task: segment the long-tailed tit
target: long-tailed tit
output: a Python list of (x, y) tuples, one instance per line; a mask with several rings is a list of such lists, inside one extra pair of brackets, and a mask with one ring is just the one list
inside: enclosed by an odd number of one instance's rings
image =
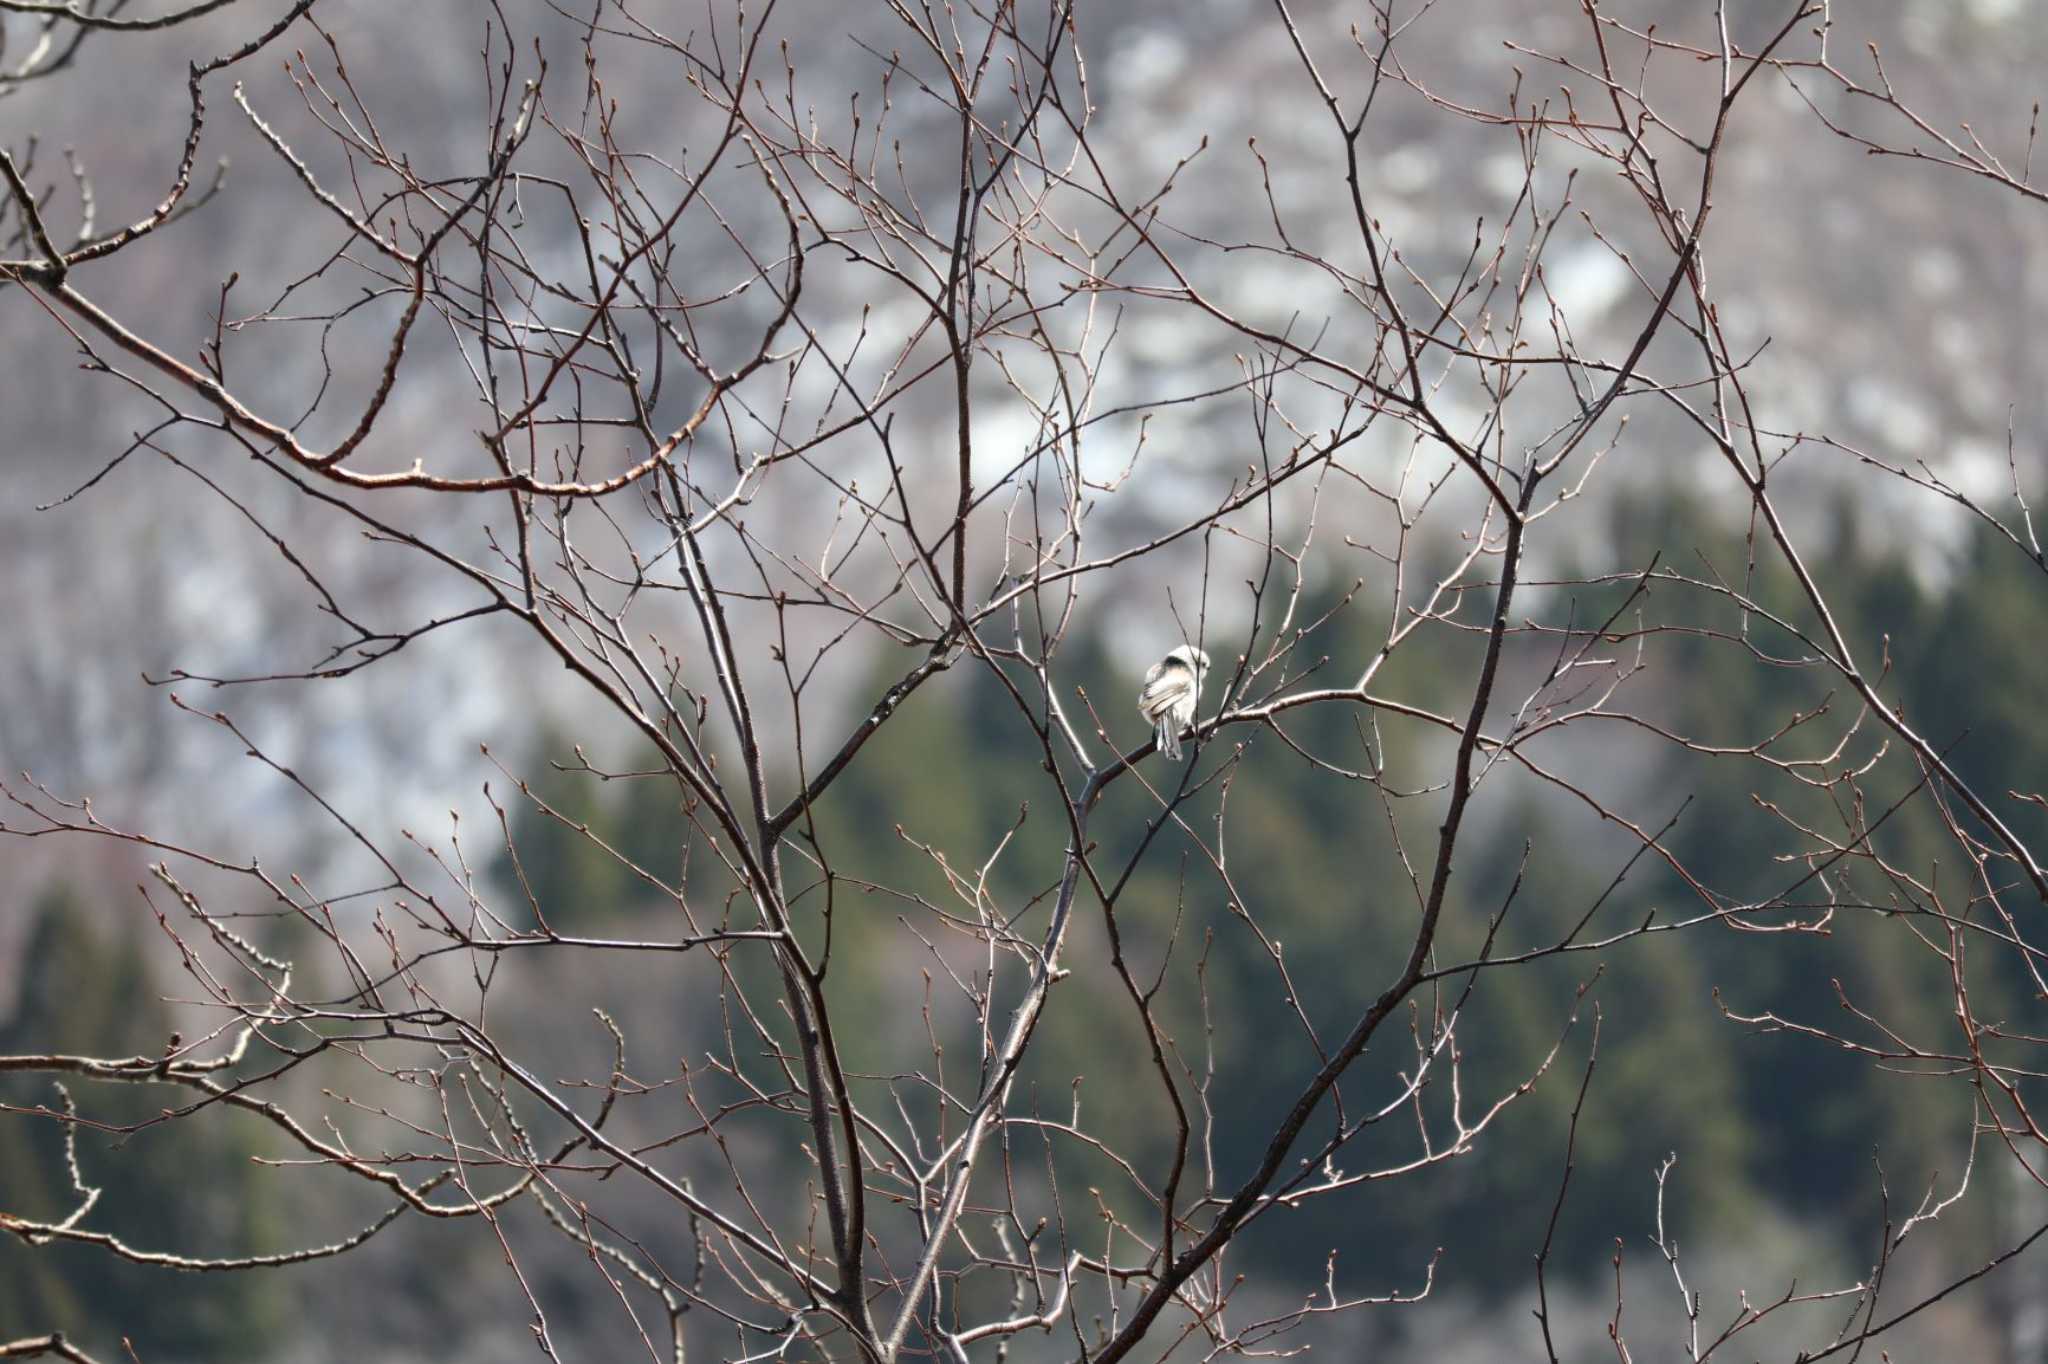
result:
[(1210, 663), (1209, 655), (1192, 645), (1182, 645), (1174, 649), (1148, 671), (1138, 698), (1138, 707), (1146, 719), (1154, 725), (1159, 752), (1170, 760), (1179, 761), (1181, 757), (1180, 733), (1193, 722), (1199, 697)]

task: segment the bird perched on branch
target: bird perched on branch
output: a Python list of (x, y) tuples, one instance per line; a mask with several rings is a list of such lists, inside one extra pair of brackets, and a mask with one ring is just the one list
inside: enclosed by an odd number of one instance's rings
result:
[(1138, 698), (1138, 707), (1146, 719), (1154, 725), (1158, 749), (1168, 759), (1179, 761), (1181, 757), (1180, 734), (1193, 722), (1199, 697), (1210, 663), (1209, 655), (1192, 645), (1182, 645), (1174, 649), (1148, 671)]

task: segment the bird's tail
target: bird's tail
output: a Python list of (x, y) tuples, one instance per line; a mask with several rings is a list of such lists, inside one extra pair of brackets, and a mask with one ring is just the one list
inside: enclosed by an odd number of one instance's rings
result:
[(1156, 721), (1156, 735), (1158, 751), (1169, 760), (1179, 761), (1182, 757), (1178, 733), (1178, 728), (1169, 712), (1160, 714)]

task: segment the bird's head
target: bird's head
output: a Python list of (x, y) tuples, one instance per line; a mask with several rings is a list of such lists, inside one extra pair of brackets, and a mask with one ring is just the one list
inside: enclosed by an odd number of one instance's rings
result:
[(1170, 651), (1166, 657), (1169, 662), (1177, 662), (1191, 669), (1198, 679), (1205, 675), (1210, 665), (1210, 658), (1204, 651), (1190, 644), (1183, 644)]

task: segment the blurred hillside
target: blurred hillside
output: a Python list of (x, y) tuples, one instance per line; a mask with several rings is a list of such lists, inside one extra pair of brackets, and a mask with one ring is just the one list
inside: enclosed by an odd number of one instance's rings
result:
[[(1735, 1295), (1848, 1283), (1925, 1189), (1951, 1190), (1971, 1161), (1972, 1095), (1963, 1083), (1743, 1023), (1727, 1012), (1836, 1025), (1846, 1000), (1938, 1035), (1954, 1010), (1922, 923), (1879, 907), (1832, 932), (1782, 935), (1714, 924), (1477, 973), (1461, 1063), (1466, 1104), (1488, 1104), (1540, 1063), (1564, 1032), (1579, 986), (1600, 1008), (1598, 1048), (1550, 1265), (1564, 1346), (1573, 1361), (1607, 1357), (1614, 1237), (1624, 1237), (1644, 1342), (1671, 1340), (1681, 1321), (1651, 1237), (1656, 1169), (1674, 1151), (1664, 1214), (1713, 1313), (1735, 1313)], [(306, 870), (311, 879), (359, 858), (331, 821), (265, 773), (253, 779), (241, 748), (140, 678), (316, 659), (332, 641), (305, 588), (238, 511), (145, 453), (65, 502), (146, 420), (146, 406), (77, 367), (39, 310), (0, 293), (0, 765), (186, 845)], [(1864, 156), (1828, 132), (1789, 88), (1745, 106), (1717, 203), (1712, 263), (1738, 351), (1768, 345), (1756, 421), (1829, 433), (1985, 496), (2047, 488), (2038, 317), (2048, 307), (2048, 236), (2037, 206), (1949, 173)], [(558, 931), (656, 936), (677, 926), (652, 875), (715, 907), (730, 889), (666, 784), (589, 774), (646, 766), (633, 738), (593, 719), (575, 678), (533, 665), (510, 628), (479, 623), (335, 684), (301, 682), (180, 693), (236, 718), (378, 836), (449, 829), (452, 811), (495, 903), (534, 903)], [(1135, 872), (1118, 927), (1141, 974), (1168, 950), (1200, 956), (1202, 990), (1180, 978), (1159, 1007), (1183, 1050), (1228, 1078), (1209, 1143), (1221, 1169), (1254, 1161), (1270, 1122), (1304, 1080), (1297, 1061), (1269, 1062), (1265, 1041), (1313, 1026), (1341, 1030), (1412, 939), (1417, 897), (1400, 848), (1425, 847), (1441, 817), (1442, 733), (1393, 720), (1367, 735), (1349, 713), (1231, 734), (1193, 768), (1212, 772), (1225, 746), (1246, 746), (1228, 787), (1204, 789), (1183, 811), (1199, 829), (1229, 800), (1234, 879), (1256, 889), (1295, 990), (1273, 991), (1270, 954), (1177, 830)], [(958, 942), (905, 952), (906, 896), (958, 908), (949, 868), (990, 867), (989, 896), (1041, 916), (1067, 831), (1021, 792), (1042, 754), (985, 673), (964, 667), (919, 692), (816, 811), (804, 844), (832, 866), (840, 921), (833, 991), (926, 1002), (846, 1039), (849, 1068), (878, 1076), (923, 1037), (967, 1024), (934, 976), (972, 969)], [(1782, 468), (1793, 511), (1828, 552), (1816, 567), (1848, 636), (1888, 658), (1887, 696), (1982, 790), (2039, 791), (2042, 570), (1939, 497), (1871, 479), (1853, 454), (1810, 447)], [(495, 1247), (420, 1218), (364, 1247), (349, 1294), (313, 1266), (247, 1277), (113, 1266), (90, 1248), (0, 1244), (0, 1338), (59, 1324), (110, 1358), (134, 1336), (146, 1360), (500, 1360), (532, 1348)], [(1533, 1355), (1531, 1256), (1544, 1242), (1584, 1068), (1592, 1006), (1527, 1099), (1506, 1110), (1473, 1156), (1256, 1223), (1237, 1255), (1315, 1283), (1334, 1249), (1348, 1283), (1412, 1293), (1442, 1247), (1431, 1298), (1333, 1326), (1316, 1344), (1337, 1357), (1479, 1361)], [(1303, 242), (1343, 240), (1341, 163), (1269, 8), (1246, 0), (1083, 5), (1083, 40), (1099, 73), (1097, 143), (1124, 171), (1157, 178), (1208, 138), (1179, 226), (1231, 242), (1271, 231), (1258, 161)], [(197, 1027), (185, 967), (140, 900), (141, 854), (43, 839), (0, 870), (0, 1049), (155, 1053), (171, 1029)], [(1510, 902), (1496, 956), (1551, 942), (1597, 903), (1586, 939), (1700, 911), (1696, 891), (1599, 817), (1506, 765), (1490, 773), (1437, 948), (1446, 965), (1481, 952), (1490, 916)], [(366, 1218), (343, 1180), (304, 1179), (231, 1114), (202, 1126), (145, 1124), (160, 1096), (132, 1094), (105, 1111), (146, 1125), (134, 1136), (86, 1135), (76, 1164), (107, 1192), (97, 1226), (142, 1247), (197, 1241), (203, 1254), (351, 1235)], [(93, 173), (97, 210), (108, 221), (145, 212), (183, 133), (183, 65), (252, 21), (236, 14), (84, 49), (79, 77), (0, 99), (0, 144), (37, 134)], [(279, 230), (302, 219), (304, 190), (244, 121), (218, 119), (205, 155), (229, 158), (232, 194), (165, 232), (167, 247), (109, 261), (93, 286), (172, 348), (189, 355), (210, 329), (221, 281), (236, 271), (270, 282), (333, 249)], [(1643, 748), (1577, 736), (1551, 754), (1561, 771), (1648, 820), (1676, 819), (1671, 846), (1729, 900), (1765, 899), (1804, 869), (1783, 859), (1782, 813), (1822, 822), (1841, 813), (1818, 791), (1696, 752), (1646, 761)], [(1573, 534), (1532, 555), (1531, 578), (1589, 578), (1662, 556), (1740, 576), (1748, 509), (1673, 419), (1646, 418), (1582, 506)], [(634, 1065), (659, 1080), (700, 1054), (724, 1002), (714, 971), (690, 960), (506, 956), (505, 994), (543, 1002), (507, 1025), (545, 1069), (603, 1070), (608, 1044), (588, 1010), (602, 1006), (635, 1041)], [(2048, 64), (2048, 11), (2010, 1), (1838, 7), (1839, 49), (1877, 42), (1928, 113), (2020, 146)], [(1420, 276), (1455, 276), (1480, 221), (1497, 222), (1522, 188), (1512, 141), (1395, 91), (1375, 120), (1365, 186), (1386, 231)], [(1644, 714), (1703, 746), (1759, 744), (1784, 717), (1847, 700), (1812, 669), (1765, 666), (1715, 632), (1752, 622), (1725, 601), (1659, 582), (1638, 605), (1648, 628)], [(1141, 1167), (1160, 1160), (1161, 1101), (1109, 958), (1105, 921), (1085, 896), (1061, 989), (1025, 1075), (1049, 1115), (1076, 1104)], [(382, 116), (451, 168), (473, 153), (477, 12), (414, 6), (391, 42), (387, 16), (345, 7), (331, 30), (376, 46), (362, 77)], [(1417, 23), (1405, 49), (1413, 75), (1445, 100), (1494, 103), (1526, 59), (1508, 41), (1570, 48), (1572, 6), (1449, 4)], [(2029, 1255), (1902, 1328), (1890, 1358), (2038, 1364), (2048, 1359), (2048, 1251)], [(1185, 582), (1191, 556), (1140, 571), (1088, 605), (1057, 677), (1121, 748), (1140, 739), (1129, 693), (1163, 635), (1137, 627), (1169, 583)], [(1903, 1304), (2048, 1220), (2048, 1201), (1982, 1152), (1970, 1196), (1889, 1269)], [(870, 82), (887, 15), (818, 1), (778, 8), (808, 99), (821, 109)], [(55, 1124), (20, 1119), (63, 1101), (46, 1086), (0, 1076), (0, 1211), (61, 1215), (69, 1160)], [(1550, 284), (1589, 353), (1617, 355), (1641, 323), (1635, 281), (1581, 224), (1553, 257)], [(1228, 339), (1134, 308), (1107, 386), (1134, 402), (1235, 371)], [(262, 510), (320, 545), (322, 571), (375, 618), (426, 616), (456, 606), (358, 540), (322, 539), (317, 510), (285, 500)], [(1242, 401), (1160, 407), (1143, 436), (1189, 484), (1233, 478), (1245, 460)], [(585, 1358), (628, 1358), (639, 1345), (566, 1242), (543, 1254), (534, 1286)], [(1308, 568), (1303, 619), (1332, 618), (1305, 647), (1342, 673), (1372, 654), (1387, 582), (1346, 608), (1355, 564)], [(1466, 703), (1476, 639), (1444, 630), (1389, 664), (1388, 693), (1445, 711)], [(1250, 256), (1205, 256), (1203, 283), (1250, 317), (1314, 321), (1298, 278)], [(1884, 846), (1903, 866), (1961, 865), (1929, 804), (1906, 804), (1884, 827)], [(1183, 495), (1166, 477), (1106, 516), (1104, 549), (1173, 524)], [(1114, 791), (1094, 832), (1105, 850), (1136, 849), (1157, 807), (1134, 782)], [(393, 413), (393, 443), (467, 442), (430, 384)], [(1599, 619), (1633, 584), (1534, 593), (1535, 625)], [(544, 4), (506, 6), (572, 78), (577, 19)], [(1062, 1151), (1061, 1186), (1138, 1215), (1109, 1163)], [(682, 143), (655, 62), (627, 115), (649, 141)], [(822, 713), (851, 715), (902, 673), (893, 658), (835, 680)], [(1024, 409), (992, 385), (976, 410), (993, 448), (1029, 444)], [(1346, 1092), (1377, 1093), (1415, 1061), (1401, 1033), (1375, 1045)], [(1618, 182), (1586, 177), (1573, 199), (1634, 252)], [(1645, 27), (1698, 36), (1705, 13), (1689, 0), (1642, 0), (1625, 8)], [(1398, 801), (1298, 758), (1294, 745), (1384, 766)], [(1896, 752), (1882, 755), (1862, 792), (1884, 812), (1920, 784)], [(1821, 1305), (1759, 1329), (1743, 1357), (1767, 1352), (1847, 1310)], [(325, 380), (302, 356), (282, 354), (259, 388), (284, 403)], [(1346, 51), (1353, 6), (1297, 8), (1318, 50)], [(2039, 1002), (2018, 970), (1986, 986), (1985, 1017), (2019, 1016)], [(688, 1264), (688, 1232), (648, 1210), (642, 1241)], [(1803, 628), (1812, 624), (1771, 564), (1753, 593)], [(1413, 1124), (1378, 1135), (1354, 1157), (1394, 1164), (1413, 1148)], [(401, 513), (455, 531), (462, 507), (395, 499)], [(1539, 677), (1555, 646), (1517, 638), (1507, 666)], [(1834, 890), (1883, 907), (1890, 891), (1849, 871)], [(1138, 418), (1105, 424), (1102, 446), (1133, 447)], [(942, 193), (945, 164), (909, 165), (911, 183)], [(264, 107), (296, 98), (285, 82), (249, 79)], [(1834, 739), (1792, 734), (1779, 751), (1811, 757)], [(942, 406), (912, 406), (898, 420), (940, 431)], [(1019, 1340), (1013, 1358), (1052, 1358), (1058, 1342)], [(2014, 821), (2048, 837), (2048, 809), (2022, 808)], [(1861, 733), (1845, 764), (1880, 757)], [(625, 1119), (636, 1137), (660, 1135), (651, 1117)]]
[[(50, 510), (155, 417), (112, 383), (86, 383), (33, 308), (0, 309), (8, 465), (20, 493), (0, 505), (0, 578), (18, 587), (1, 602), (0, 755), (64, 786), (126, 791), (131, 808), (202, 833), (200, 813), (290, 836), (289, 817), (221, 779), (237, 759), (132, 681), (138, 673), (273, 671), (279, 657), (316, 659), (335, 634), (241, 515), (160, 461), (133, 457), (87, 499)], [(2033, 312), (2048, 303), (2048, 247), (2028, 204), (1968, 178), (1860, 155), (1827, 132), (1788, 89), (1745, 106), (1730, 136), (1731, 179), (1717, 197), (1713, 256), (1736, 350), (1769, 346), (1751, 381), (1762, 427), (1829, 432), (1891, 462), (1920, 460), (1970, 493), (2003, 487), (2009, 421), (2029, 475), (2040, 470), (2040, 347)], [(1304, 241), (1339, 243), (1351, 232), (1337, 151), (1268, 8), (1247, 0), (1136, 0), (1084, 14), (1084, 40), (1097, 59), (1095, 138), (1116, 169), (1139, 180), (1210, 144), (1174, 205), (1188, 228), (1221, 241), (1271, 231), (1248, 138), (1269, 161), (1275, 199)], [(476, 741), (513, 745), (533, 706), (557, 723), (575, 712), (569, 678), (530, 674), (517, 692), (480, 684), (515, 638), (484, 624), (455, 641), (425, 639), (398, 670), (368, 670), (347, 687), (246, 689), (236, 700), (258, 736), (318, 784), (430, 819), (482, 778)], [(213, 18), (143, 41), (88, 44), (83, 79), (30, 83), (0, 104), (0, 137), (73, 149), (94, 180), (100, 222), (131, 219), (154, 203), (183, 133), (183, 62), (254, 26), (253, 15)], [(207, 337), (223, 279), (284, 279), (319, 262), (332, 244), (273, 230), (301, 214), (304, 189), (243, 118), (211, 121), (204, 153), (231, 163), (232, 206), (186, 219), (156, 251), (117, 255), (99, 268), (94, 291), (178, 354)], [(1364, 186), (1384, 227), (1425, 278), (1455, 275), (1481, 221), (1498, 222), (1522, 186), (1513, 138), (1451, 119), (1396, 89), (1375, 112)], [(1918, 104), (2020, 145), (2048, 46), (2048, 18), (2007, 0), (1868, 8), (1836, 15), (1839, 50), (1879, 41)], [(452, 166), (472, 154), (477, 17), (448, 5), (408, 16), (406, 42), (383, 44), (358, 78), (365, 97)], [(1523, 68), (1533, 90), (1544, 78), (1504, 42), (1571, 47), (1582, 22), (1570, 8), (1491, 3), (1430, 12), (1402, 38), (1417, 78), (1446, 98), (1493, 102)], [(1164, 312), (1129, 316), (1105, 379), (1125, 402), (1235, 376), (1232, 341)], [(784, 3), (774, 17), (815, 108), (872, 84), (874, 61), (852, 39), (888, 39), (886, 11)], [(1624, 270), (1578, 223), (1565, 223), (1548, 267), (1551, 286), (1589, 354), (1618, 351), (1641, 319)], [(1889, 481), (1862, 481), (1852, 516), (1860, 534), (1881, 535), (1907, 517), (1913, 572), (1937, 580), (1950, 569), (1967, 517)], [(1647, 413), (1592, 495), (1640, 481), (1690, 492), (1716, 486), (1696, 433)], [(1242, 409), (1220, 402), (1165, 407), (1145, 416), (1146, 440), (1194, 472), (1242, 464)], [(1256, 255), (1196, 259), (1220, 299), (1276, 323), (1329, 303)], [(320, 569), (367, 606), (416, 599), (420, 585), (357, 543), (324, 541)], [(318, 358), (275, 349), (251, 360), (254, 391), (303, 402), (319, 379)], [(1852, 459), (1816, 449), (1780, 474), (1820, 518), (1834, 514), (1829, 488), (1857, 473)], [(1573, 198), (1627, 249), (1644, 250), (1621, 184), (1582, 177)], [(701, 136), (702, 111), (652, 98), (623, 101), (624, 117), (659, 140)], [(976, 402), (984, 445), (1007, 449), (1025, 414), (992, 374)], [(434, 385), (400, 392), (392, 442), (441, 442)], [(510, 7), (518, 27), (569, 61), (574, 24), (540, 4)], [(1686, 0), (1630, 5), (1636, 21), (1697, 38), (1706, 14)], [(1302, 6), (1307, 36), (1334, 51), (1350, 50), (1344, 6)], [(338, 42), (376, 40), (375, 18), (343, 8), (329, 25)], [(282, 497), (257, 508), (286, 534), (320, 523)], [(906, 165), (914, 187), (942, 194), (949, 168), (939, 159)], [(281, 79), (249, 97), (281, 118), (298, 97)], [(1103, 425), (1097, 447), (1126, 451), (1136, 417)], [(1163, 483), (1146, 493), (1158, 525), (1180, 510)], [(366, 776), (395, 757), (411, 775), (399, 790)], [(343, 377), (374, 357), (337, 348), (327, 359)], [(416, 705), (438, 720), (429, 737), (397, 718)], [(1120, 508), (1119, 536), (1136, 542), (1150, 529)], [(924, 113), (906, 101), (900, 135), (913, 141)], [(951, 418), (929, 402), (908, 414), (935, 425)], [(1572, 170), (1563, 161), (1540, 168), (1544, 188)], [(863, 299), (830, 300), (856, 316)]]

